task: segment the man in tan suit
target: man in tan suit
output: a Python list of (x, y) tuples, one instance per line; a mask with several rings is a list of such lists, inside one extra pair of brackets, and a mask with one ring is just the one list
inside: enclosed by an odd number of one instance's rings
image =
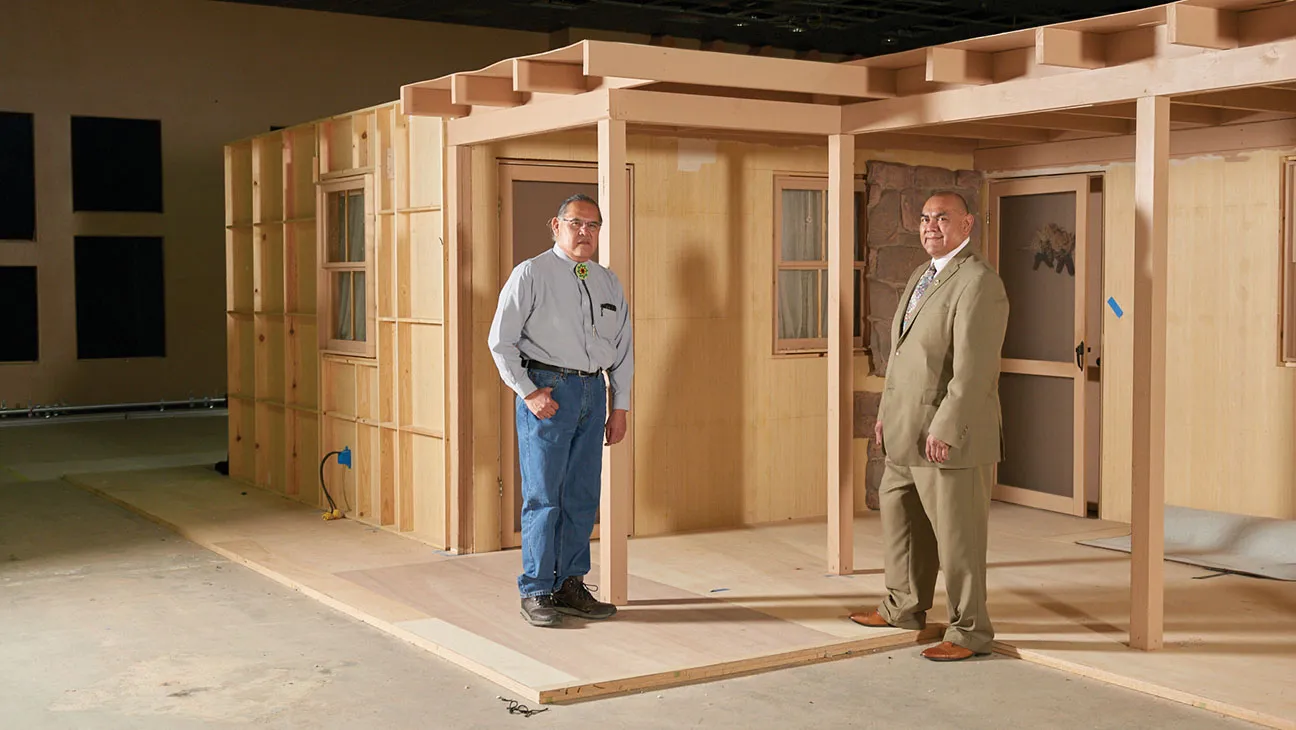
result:
[(950, 621), (943, 642), (922, 652), (922, 656), (935, 661), (955, 661), (990, 652), (994, 633), (986, 608), (986, 561), (991, 469), (1002, 457), (998, 380), (1009, 307), (1003, 283), (995, 270), (969, 246), (974, 219), (961, 195), (940, 192), (925, 201), (921, 221), (922, 244), (933, 260), (912, 274), (894, 318), (891, 353), (875, 431), (876, 442), (887, 458), (879, 493), (888, 595), (874, 612), (852, 614), (850, 619), (864, 626), (922, 629), (931, 608), (938, 569), (944, 569)]

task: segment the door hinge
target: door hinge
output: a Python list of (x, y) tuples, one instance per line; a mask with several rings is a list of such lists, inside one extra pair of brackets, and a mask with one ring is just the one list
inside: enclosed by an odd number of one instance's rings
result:
[(497, 478), (497, 482), (498, 486), (499, 496), (502, 497), (504, 492), (503, 487), (502, 476), (501, 478)]

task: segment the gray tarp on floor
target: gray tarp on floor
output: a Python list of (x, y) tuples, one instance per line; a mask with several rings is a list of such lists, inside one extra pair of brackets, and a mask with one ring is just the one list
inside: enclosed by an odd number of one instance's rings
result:
[[(1172, 506), (1165, 507), (1165, 558), (1171, 561), (1286, 581), (1296, 581), (1296, 521), (1254, 517)], [(1127, 536), (1078, 541), (1078, 544), (1126, 552), (1131, 552), (1131, 536)]]

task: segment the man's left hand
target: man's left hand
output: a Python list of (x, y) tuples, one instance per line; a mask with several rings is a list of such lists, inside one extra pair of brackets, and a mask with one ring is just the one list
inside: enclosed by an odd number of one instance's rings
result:
[(605, 445), (615, 445), (624, 439), (627, 429), (626, 411), (618, 409), (611, 411), (605, 426)]
[(948, 459), (950, 446), (943, 442), (933, 436), (929, 435), (926, 444), (926, 456), (927, 460), (937, 463), (945, 463)]

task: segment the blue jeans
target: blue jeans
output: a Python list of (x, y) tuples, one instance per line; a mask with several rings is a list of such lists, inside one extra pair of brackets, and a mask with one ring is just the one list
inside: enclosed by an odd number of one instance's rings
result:
[(516, 399), (516, 421), (522, 489), (521, 535), (523, 572), (517, 580), (522, 597), (551, 594), (569, 577), (583, 577), (590, 571), (590, 539), (599, 506), (606, 405), (606, 385), (602, 376), (589, 377), (532, 369), (527, 373), (538, 388), (550, 387), (559, 409), (550, 419), (541, 420), (532, 414), (521, 397)]

